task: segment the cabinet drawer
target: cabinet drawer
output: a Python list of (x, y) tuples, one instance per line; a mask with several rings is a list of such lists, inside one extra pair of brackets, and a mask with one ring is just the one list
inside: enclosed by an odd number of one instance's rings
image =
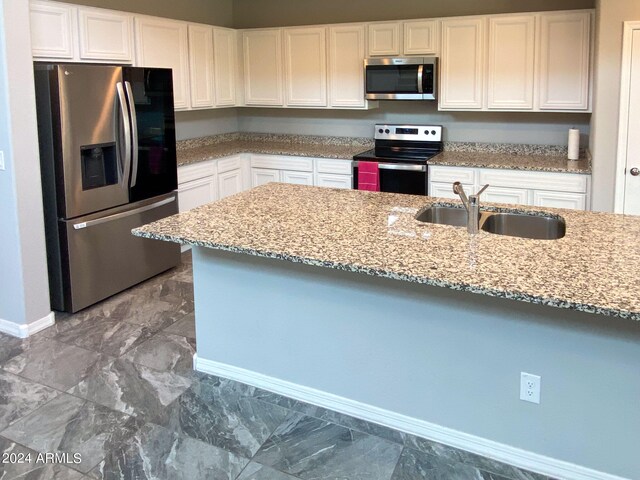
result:
[(340, 175), (334, 174), (318, 173), (316, 176), (316, 186), (333, 188), (350, 189), (352, 188), (352, 175)]
[(242, 164), (242, 157), (239, 155), (234, 155), (236, 156), (222, 158), (217, 161), (217, 169), (218, 173), (222, 173), (241, 168)]
[(489, 184), (495, 186), (551, 190), (561, 192), (567, 192), (586, 193), (588, 180), (587, 175), (557, 173), (553, 172), (539, 172), (508, 170), (487, 169), (480, 169), (478, 185)]
[[(452, 182), (440, 183), (431, 181), (429, 185), (429, 191), (428, 195), (432, 197), (437, 197), (449, 199), (454, 199), (459, 200), (460, 198), (457, 194), (453, 192)], [(472, 192), (475, 186), (468, 184), (463, 184), (464, 192)]]
[(473, 168), (440, 166), (429, 166), (429, 180), (436, 182), (448, 182), (452, 184), (453, 182), (458, 181), (463, 184), (470, 185), (475, 184), (475, 172)]
[(180, 185), (195, 180), (213, 175), (216, 171), (215, 161), (206, 161), (199, 163), (181, 166), (177, 168), (178, 184)]
[(576, 193), (541, 191), (534, 191), (533, 196), (534, 206), (572, 209), (585, 210), (587, 203), (586, 194)]
[(320, 159), (316, 159), (316, 167), (318, 173), (325, 173), (347, 175), (352, 175), (352, 170), (351, 161), (349, 160)]
[(529, 205), (531, 204), (530, 194), (529, 190), (521, 188), (513, 188), (495, 187), (491, 186), (481, 195), (481, 201), (486, 202), (491, 202), (512, 204)]
[(288, 157), (273, 155), (251, 155), (251, 168), (265, 168), (296, 171), (304, 171), (313, 172), (313, 158), (295, 157)]

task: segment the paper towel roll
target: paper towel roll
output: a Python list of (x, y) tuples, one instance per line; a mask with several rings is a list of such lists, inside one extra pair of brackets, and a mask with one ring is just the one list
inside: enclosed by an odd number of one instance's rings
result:
[(580, 133), (578, 129), (573, 128), (569, 129), (568, 138), (568, 160), (578, 160), (579, 156), (579, 149)]

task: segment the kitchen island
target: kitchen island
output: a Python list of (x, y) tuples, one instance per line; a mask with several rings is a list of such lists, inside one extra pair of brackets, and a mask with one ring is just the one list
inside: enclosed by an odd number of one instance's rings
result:
[[(484, 233), (471, 236), (463, 228), (417, 222), (413, 217), (427, 203), (443, 203), (434, 198), (275, 184), (269, 184), (140, 228), (135, 235), (193, 245), (198, 370), (230, 378), (561, 478), (638, 478), (640, 463), (636, 454), (640, 439), (640, 322), (640, 298), (636, 292), (640, 260), (640, 218), (565, 210), (545, 209), (566, 219), (566, 235), (558, 240), (532, 240)], [(519, 401), (520, 371), (542, 376), (541, 405)]]

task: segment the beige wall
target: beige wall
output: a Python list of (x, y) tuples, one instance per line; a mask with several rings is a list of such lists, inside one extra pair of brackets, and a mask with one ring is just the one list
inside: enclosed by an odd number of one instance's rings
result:
[(234, 24), (236, 28), (247, 28), (364, 21), (369, 21), (485, 14), (589, 8), (593, 8), (596, 0), (448, 0), (299, 0), (234, 0), (233, 9)]
[(596, 66), (594, 92), (594, 107), (591, 122), (590, 148), (594, 159), (593, 170), (593, 209), (599, 211), (613, 211), (614, 199), (615, 167), (616, 160), (619, 113), (620, 83), (623, 21), (640, 20), (640, 0), (597, 0), (596, 27)]
[(233, 27), (233, 0), (106, 0), (63, 0), (70, 3), (97, 7), (176, 19), (221, 26)]

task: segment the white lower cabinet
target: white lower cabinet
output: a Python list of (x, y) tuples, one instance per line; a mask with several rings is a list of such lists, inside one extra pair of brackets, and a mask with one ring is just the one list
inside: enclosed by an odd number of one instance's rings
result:
[(486, 184), (490, 184), (488, 188), (481, 196), (481, 201), (558, 208), (564, 208), (584, 210), (589, 209), (590, 187), (591, 182), (590, 175), (555, 172), (523, 171), (519, 170), (440, 166), (433, 165), (429, 167), (429, 195), (435, 197), (458, 199), (458, 195), (453, 193), (452, 184), (457, 181), (462, 183), (467, 195), (475, 193)]
[(184, 212), (205, 204), (215, 201), (217, 196), (216, 194), (217, 186), (216, 176), (214, 174), (213, 176), (193, 181), (180, 185), (178, 190), (179, 212)]
[(323, 187), (345, 189), (352, 189), (352, 175), (344, 175), (321, 173), (316, 173), (315, 186)]
[(314, 185), (313, 172), (311, 172), (281, 171), (281, 181), (285, 183), (301, 185), (307, 185), (311, 186)]
[(251, 171), (251, 186), (255, 187), (269, 183), (274, 182), (280, 182), (280, 171), (274, 169), (252, 168)]
[(242, 192), (244, 188), (242, 169), (236, 169), (221, 173), (218, 174), (218, 183), (219, 199)]

